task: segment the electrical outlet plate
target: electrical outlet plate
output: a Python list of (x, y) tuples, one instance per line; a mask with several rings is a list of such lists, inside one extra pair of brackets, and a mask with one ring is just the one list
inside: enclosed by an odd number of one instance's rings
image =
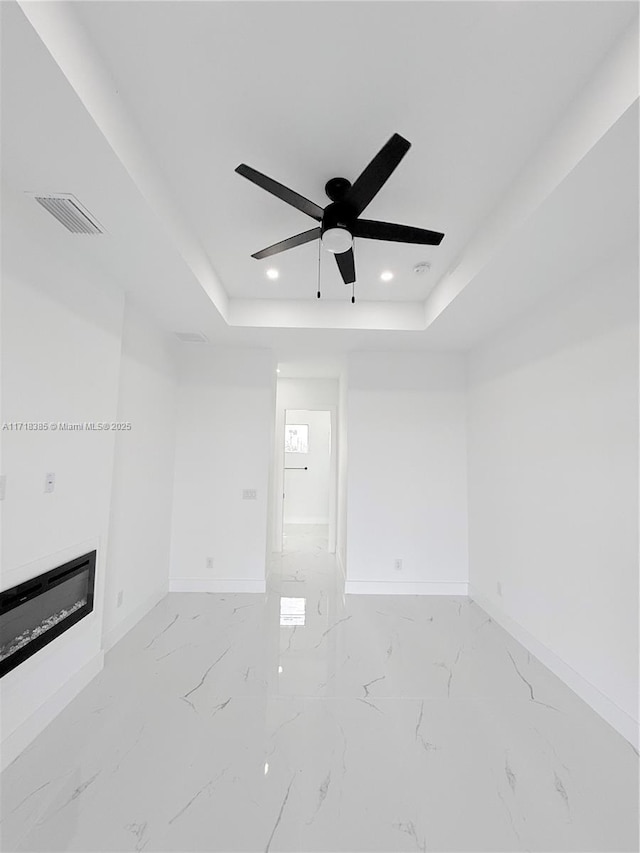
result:
[(214, 565), (214, 560), (212, 556), (206, 558), (206, 568), (209, 569), (213, 569)]
[(117, 607), (120, 608), (123, 602), (124, 592), (125, 591), (121, 590), (118, 592), (117, 599)]
[(397, 572), (402, 570), (402, 559), (396, 558), (394, 561), (394, 568)]
[(502, 597), (502, 585), (500, 581), (498, 581), (496, 585), (497, 591), (497, 595), (501, 597)]

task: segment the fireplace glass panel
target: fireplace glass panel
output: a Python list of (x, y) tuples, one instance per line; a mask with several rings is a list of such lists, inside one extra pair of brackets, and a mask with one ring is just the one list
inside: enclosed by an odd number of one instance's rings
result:
[(4, 674), (65, 631), (93, 609), (93, 589), (95, 573), (95, 551), (0, 594), (0, 675)]

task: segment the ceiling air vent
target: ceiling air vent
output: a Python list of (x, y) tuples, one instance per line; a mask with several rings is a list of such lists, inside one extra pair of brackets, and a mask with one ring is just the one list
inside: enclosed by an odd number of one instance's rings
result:
[(209, 341), (202, 333), (196, 332), (175, 332), (176, 336), (180, 341), (190, 343), (205, 343)]
[(78, 234), (101, 234), (105, 233), (103, 229), (97, 222), (93, 216), (88, 213), (73, 195), (67, 194), (59, 194), (55, 195), (34, 196), (36, 201), (59, 221), (70, 232)]

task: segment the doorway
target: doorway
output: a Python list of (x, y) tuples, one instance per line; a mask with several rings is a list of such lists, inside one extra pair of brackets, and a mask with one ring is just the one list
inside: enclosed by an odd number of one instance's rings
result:
[(282, 535), (283, 550), (328, 550), (330, 537), (332, 465), (331, 411), (286, 408), (284, 422)]

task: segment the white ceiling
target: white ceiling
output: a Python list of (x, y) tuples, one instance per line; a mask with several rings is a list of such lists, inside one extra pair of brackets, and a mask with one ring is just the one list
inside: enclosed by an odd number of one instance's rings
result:
[[(210, 302), (177, 253), (166, 241), (147, 204), (31, 26), (15, 3), (0, 3), (1, 23), (1, 55), (0, 98), (2, 127), (3, 226), (11, 215), (19, 216), (33, 235), (34, 244), (49, 244), (53, 250), (66, 254), (71, 261), (102, 270), (114, 287), (119, 286), (147, 307), (166, 328), (190, 328), (195, 311), (211, 310)], [(68, 233), (38, 205), (26, 196), (25, 192), (72, 193), (96, 216), (108, 233), (103, 237), (79, 237)], [(180, 292), (187, 296), (184, 302), (177, 296)]]
[[(366, 217), (445, 231), (441, 247), (420, 247), (360, 240), (356, 244), (359, 300), (421, 300), (455, 259), (488, 210), (492, 208), (634, 12), (631, 3), (394, 2), (208, 2), (181, 3), (75, 2), (74, 6), (190, 224), (208, 254), (228, 293), (234, 297), (299, 299), (316, 295), (318, 247), (315, 242), (260, 262), (249, 257), (253, 252), (314, 226), (315, 222), (233, 173), (239, 162), (246, 162), (324, 206), (326, 180), (336, 175), (354, 179), (393, 132), (402, 133), (414, 146), (366, 212)], [(346, 298), (333, 258), (324, 253), (322, 291), (327, 298)], [(421, 278), (411, 272), (417, 261), (432, 261), (431, 274)], [(265, 269), (275, 265), (282, 273), (276, 283), (265, 279)], [(385, 285), (378, 278), (384, 268), (395, 272), (394, 282)]]
[[(637, 119), (630, 114), (607, 134), (538, 209), (528, 226), (509, 236), (475, 279), (431, 325), (395, 325), (422, 331), (391, 331), (402, 302), (408, 311), (424, 317), (422, 301), (440, 278), (465, 255), (467, 244), (517, 180), (522, 169), (553, 130), (569, 104), (597, 72), (599, 62), (636, 13), (636, 3), (548, 3), (76, 2), (55, 5), (82, 22), (92, 42), (91, 61), (108, 71), (113, 92), (142, 141), (146, 164), (154, 165), (182, 217), (235, 305), (272, 317), (264, 328), (251, 319), (230, 327), (205, 291), (204, 281), (129, 163), (123, 165), (89, 103), (80, 99), (16, 3), (2, 3), (3, 30), (2, 63), (3, 175), (13, 198), (27, 191), (73, 192), (107, 227), (108, 237), (80, 243), (40, 210), (28, 214), (31, 225), (64, 251), (100, 269), (172, 331), (200, 330), (216, 343), (276, 347), (285, 362), (301, 358), (320, 375), (334, 369), (333, 354), (355, 349), (467, 348), (559, 287), (567, 276), (634, 236), (637, 195)], [(359, 330), (334, 322), (330, 300), (346, 300), (345, 288), (325, 257), (322, 304), (316, 303), (317, 244), (298, 248), (269, 261), (253, 261), (251, 252), (312, 226), (312, 221), (233, 173), (238, 162), (246, 162), (324, 205), (323, 184), (336, 173), (353, 179), (388, 137), (397, 130), (414, 143), (410, 152), (365, 215), (446, 231), (441, 247), (422, 249), (360, 240), (356, 248), (360, 310), (370, 301), (370, 316)], [(325, 328), (302, 328), (286, 301), (326, 319)], [(410, 268), (423, 259), (434, 264), (426, 279), (413, 276)], [(275, 284), (264, 277), (265, 267), (277, 264), (282, 276)], [(377, 281), (382, 267), (397, 273), (390, 285)]]
[(481, 342), (511, 320), (529, 310), (542, 301), (550, 302), (561, 297), (563, 288), (587, 277), (591, 271), (621, 254), (630, 252), (637, 257), (638, 229), (638, 157), (639, 113), (636, 101), (525, 224), (518, 229), (503, 249), (476, 277), (449, 306), (432, 329), (432, 342), (467, 349)]

